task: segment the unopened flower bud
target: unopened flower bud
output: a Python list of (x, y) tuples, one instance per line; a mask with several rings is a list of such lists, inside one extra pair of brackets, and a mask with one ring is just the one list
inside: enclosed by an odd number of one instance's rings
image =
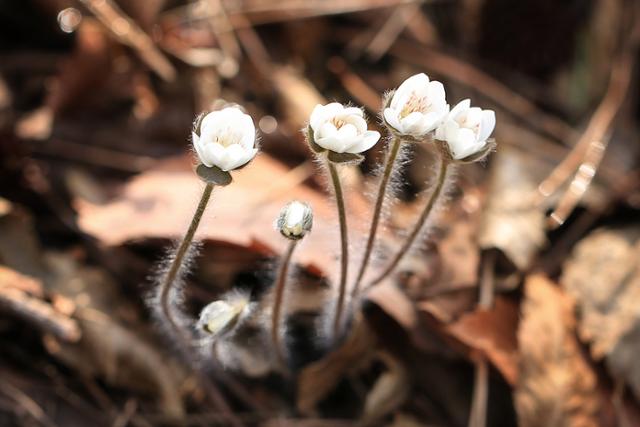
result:
[(313, 213), (311, 207), (306, 203), (297, 201), (293, 201), (289, 203), (282, 209), (276, 222), (276, 227), (284, 237), (293, 240), (298, 240), (304, 237), (306, 233), (311, 230), (313, 221)]
[(234, 293), (225, 298), (210, 303), (202, 310), (199, 318), (198, 325), (200, 329), (217, 336), (225, 334), (234, 328), (242, 316), (243, 313), (249, 304), (249, 296), (244, 294)]

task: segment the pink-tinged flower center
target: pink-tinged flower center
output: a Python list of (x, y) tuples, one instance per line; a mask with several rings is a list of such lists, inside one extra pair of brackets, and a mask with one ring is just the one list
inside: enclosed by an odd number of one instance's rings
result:
[(428, 111), (431, 106), (431, 102), (426, 97), (422, 96), (417, 96), (414, 91), (405, 104), (403, 108), (400, 113), (400, 117), (401, 119), (406, 117), (410, 114), (414, 112), (419, 112), (423, 113)]

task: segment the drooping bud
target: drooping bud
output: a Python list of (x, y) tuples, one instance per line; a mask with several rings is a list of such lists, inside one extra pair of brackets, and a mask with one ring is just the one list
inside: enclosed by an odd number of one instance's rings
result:
[(218, 336), (225, 334), (232, 330), (238, 323), (244, 312), (248, 309), (249, 303), (249, 295), (247, 294), (234, 292), (219, 300), (211, 302), (201, 311), (198, 323), (198, 328), (213, 335)]

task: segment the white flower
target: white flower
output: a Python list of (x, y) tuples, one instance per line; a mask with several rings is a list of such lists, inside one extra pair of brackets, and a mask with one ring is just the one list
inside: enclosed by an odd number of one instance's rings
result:
[(282, 209), (276, 222), (276, 226), (283, 236), (293, 240), (301, 239), (312, 228), (313, 214), (311, 207), (305, 203), (297, 201), (293, 201), (289, 203)]
[(358, 154), (371, 148), (380, 138), (380, 132), (367, 130), (367, 125), (362, 109), (354, 107), (346, 107), (339, 103), (331, 103), (326, 105), (316, 105), (310, 117), (310, 125), (312, 133), (313, 142), (323, 148), (338, 153), (347, 153)]
[(229, 171), (244, 165), (252, 159), (258, 151), (255, 147), (256, 137), (255, 126), (250, 116), (244, 113), (238, 107), (228, 107), (221, 110), (209, 113), (202, 119), (200, 127), (200, 135), (192, 131), (193, 144), (200, 161), (207, 167), (215, 166), (224, 171)]
[(384, 110), (383, 115), (385, 122), (399, 134), (420, 138), (424, 137), (428, 133), (436, 129), (449, 111), (449, 106), (446, 101), (444, 86), (439, 81), (430, 81), (426, 74), (422, 73), (408, 78), (403, 82), (393, 94), (390, 102)]
[(470, 100), (466, 99), (456, 105), (447, 116), (445, 120), (436, 131), (436, 139), (446, 142), (454, 159), (460, 160), (480, 152), (486, 148), (488, 139), (494, 129), (496, 122), (494, 110), (484, 110), (478, 107), (471, 107)]

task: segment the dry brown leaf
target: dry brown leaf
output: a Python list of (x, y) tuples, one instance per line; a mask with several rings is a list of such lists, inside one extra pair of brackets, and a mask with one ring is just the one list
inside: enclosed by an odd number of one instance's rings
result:
[(530, 163), (535, 160), (530, 156), (525, 156), (523, 152), (507, 145), (500, 145), (498, 151), (492, 160), (492, 175), (489, 196), (478, 233), (478, 239), (480, 246), (484, 249), (496, 248), (503, 252), (512, 263), (520, 270), (526, 269), (530, 264), (539, 250), (546, 242), (544, 216), (542, 210), (535, 206), (533, 197), (536, 183), (531, 171), (537, 170)]
[(467, 346), (473, 351), (478, 351), (485, 355), (488, 359), (503, 375), (510, 384), (514, 384), (517, 380), (517, 347), (516, 334), (518, 319), (517, 306), (506, 298), (498, 297), (495, 302), (494, 307), (489, 311), (478, 309), (473, 312), (464, 315), (457, 321), (445, 327), (446, 332)]
[[(208, 209), (197, 237), (254, 249), (259, 252), (270, 254), (284, 251), (287, 242), (273, 228), (273, 223), (283, 205), (293, 199), (309, 202), (314, 211), (314, 228), (296, 255), (296, 261), (326, 272), (334, 265), (338, 251), (338, 231), (335, 225), (334, 208), (322, 193), (297, 183), (286, 191), (282, 191), (281, 181), (287, 181), (287, 167), (265, 154), (260, 154), (250, 165), (234, 174), (234, 182), (225, 188), (215, 189)], [(80, 228), (108, 245), (118, 245), (128, 241), (149, 238), (176, 238), (184, 233), (202, 187), (201, 183), (193, 171), (191, 156), (181, 156), (165, 162), (153, 169), (132, 179), (124, 188), (120, 197), (104, 205), (96, 205), (83, 200), (76, 200)], [(272, 193), (271, 188), (277, 188), (277, 192)], [(273, 197), (264, 197), (271, 192)], [(352, 213), (357, 217), (358, 209)]]
[(585, 359), (574, 335), (575, 328), (574, 307), (573, 300), (543, 276), (537, 275), (528, 278), (525, 284), (525, 299), (522, 310), (522, 318), (518, 332), (518, 342), (520, 346), (520, 373), (515, 391), (515, 403), (520, 425), (524, 427), (594, 427), (598, 425), (597, 416), (600, 404), (597, 392), (597, 382), (596, 375)]
[(577, 245), (571, 257), (566, 263), (561, 279), (561, 283), (566, 291), (576, 299), (579, 312), (578, 331), (581, 339), (590, 343), (592, 356), (597, 359), (605, 358), (609, 369), (615, 376), (625, 379), (637, 396), (640, 396), (640, 367), (637, 363), (637, 355), (640, 350), (640, 314), (637, 307), (640, 302), (640, 229), (635, 227), (620, 229), (601, 229), (595, 231)]

